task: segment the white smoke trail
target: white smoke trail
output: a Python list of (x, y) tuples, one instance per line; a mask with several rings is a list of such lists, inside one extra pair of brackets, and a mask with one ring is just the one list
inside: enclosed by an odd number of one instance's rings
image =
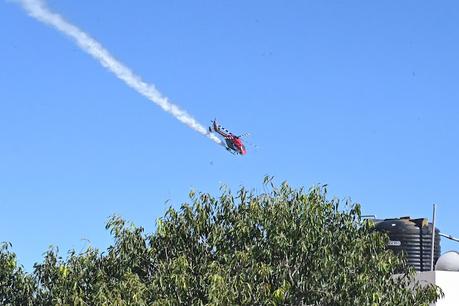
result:
[(71, 38), (76, 42), (79, 47), (100, 62), (100, 64), (116, 75), (119, 79), (123, 80), (126, 84), (158, 105), (165, 111), (171, 114), (180, 121), (198, 132), (208, 137), (218, 144), (222, 144), (221, 140), (214, 135), (208, 132), (207, 129), (198, 122), (189, 114), (172, 103), (156, 89), (154, 85), (145, 83), (139, 76), (135, 74), (127, 67), (113, 57), (101, 44), (77, 27), (67, 21), (59, 15), (50, 11), (43, 0), (19, 0), (23, 7), (29, 15), (46, 24), (50, 25)]

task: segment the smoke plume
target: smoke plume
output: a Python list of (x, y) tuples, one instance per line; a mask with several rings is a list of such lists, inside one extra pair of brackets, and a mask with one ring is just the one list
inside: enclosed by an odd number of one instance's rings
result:
[(221, 145), (221, 140), (214, 135), (208, 132), (207, 129), (198, 122), (188, 113), (169, 101), (167, 97), (163, 96), (156, 88), (153, 84), (146, 83), (126, 66), (113, 57), (100, 43), (74, 25), (65, 20), (63, 17), (49, 10), (45, 2), (41, 0), (19, 0), (24, 9), (27, 11), (29, 15), (38, 20), (53, 27), (69, 37), (83, 50), (89, 54), (98, 61), (104, 67), (115, 75), (136, 91), (146, 97), (167, 112), (186, 125), (217, 143)]

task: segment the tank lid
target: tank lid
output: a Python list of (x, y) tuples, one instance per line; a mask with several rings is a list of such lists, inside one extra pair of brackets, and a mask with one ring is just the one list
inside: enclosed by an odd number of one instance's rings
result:
[(419, 218), (413, 219), (409, 216), (401, 216), (403, 217), (395, 218), (388, 218), (383, 220), (386, 221), (396, 221), (409, 222), (413, 223), (420, 228), (425, 227), (429, 225), (428, 219), (426, 218)]

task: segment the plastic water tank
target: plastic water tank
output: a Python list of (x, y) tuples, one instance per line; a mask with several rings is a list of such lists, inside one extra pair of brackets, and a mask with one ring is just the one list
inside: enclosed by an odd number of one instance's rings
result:
[[(429, 271), (431, 268), (432, 223), (428, 223), (427, 219), (412, 219), (409, 217), (401, 217), (403, 218), (379, 220), (375, 223), (375, 229), (378, 231), (385, 232), (389, 237), (388, 248), (394, 251), (396, 254), (405, 253), (408, 264), (412, 266), (418, 271)], [(440, 237), (438, 228), (436, 228), (434, 256), (434, 265), (441, 253), (440, 244)]]
[(436, 264), (436, 270), (445, 271), (455, 271), (459, 272), (459, 252), (455, 251), (449, 251), (445, 253), (438, 259), (438, 260)]

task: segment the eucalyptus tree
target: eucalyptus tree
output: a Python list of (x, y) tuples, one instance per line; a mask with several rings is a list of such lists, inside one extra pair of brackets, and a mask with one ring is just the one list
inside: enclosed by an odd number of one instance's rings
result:
[[(29, 275), (13, 264), (14, 255), (4, 247), (0, 254), (1, 302), (13, 295), (22, 297), (12, 301), (11, 305), (27, 304), (30, 300), (39, 305), (175, 305), (179, 304), (200, 305), (428, 305), (441, 295), (439, 288), (431, 285), (414, 284), (414, 270), (408, 267), (404, 258), (398, 257), (386, 249), (387, 236), (374, 231), (372, 221), (362, 221), (359, 204), (328, 198), (326, 186), (312, 188), (308, 190), (291, 188), (286, 182), (276, 187), (269, 178), (265, 178), (265, 192), (257, 194), (242, 187), (235, 193), (224, 187), (217, 198), (207, 193), (190, 192), (190, 200), (178, 209), (170, 208), (156, 223), (156, 231), (147, 234), (142, 227), (137, 227), (116, 216), (109, 219), (106, 226), (113, 237), (113, 243), (104, 253), (91, 247), (81, 254), (71, 251), (64, 260), (55, 249), (50, 249), (45, 255), (43, 262), (35, 265), (34, 272)], [(394, 277), (396, 271), (404, 272)]]

